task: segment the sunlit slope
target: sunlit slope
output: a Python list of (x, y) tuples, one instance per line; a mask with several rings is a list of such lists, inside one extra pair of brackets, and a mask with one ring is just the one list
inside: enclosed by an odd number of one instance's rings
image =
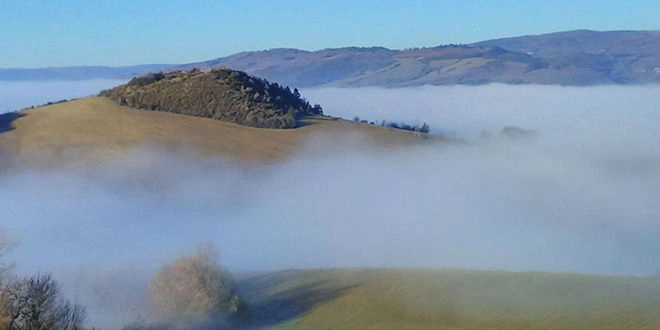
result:
[(240, 280), (241, 286), (247, 299), (252, 303), (254, 317), (261, 326), (285, 329), (547, 329), (660, 329), (660, 278), (624, 278), (584, 275), (448, 270), (344, 270), (284, 271), (253, 276)]
[[(4, 124), (10, 129), (0, 134), (0, 148), (23, 159), (35, 162), (66, 161), (70, 160), (93, 161), (109, 159), (128, 154), (132, 150), (145, 146), (156, 147), (189, 155), (221, 157), (244, 161), (272, 162), (284, 159), (300, 151), (307, 144), (319, 140), (331, 140), (327, 143), (320, 143), (318, 148), (336, 150), (332, 146), (363, 143), (376, 146), (391, 147), (428, 142), (417, 134), (323, 117), (309, 119), (303, 127), (292, 129), (257, 129), (210, 119), (153, 111), (143, 111), (120, 106), (106, 98), (94, 97), (39, 108), (22, 112), (21, 117)], [(338, 144), (343, 137), (347, 139)]]

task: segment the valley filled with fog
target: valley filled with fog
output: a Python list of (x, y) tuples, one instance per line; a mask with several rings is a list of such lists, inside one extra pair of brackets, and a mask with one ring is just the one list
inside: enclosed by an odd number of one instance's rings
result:
[(99, 91), (125, 83), (127, 80), (96, 79), (94, 80), (72, 81), (0, 81), (0, 114), (40, 105), (57, 101), (85, 97), (98, 94)]
[[(87, 305), (92, 319), (105, 308), (127, 316), (118, 322), (135, 319), (145, 283), (157, 267), (204, 242), (213, 242), (220, 252), (221, 263), (232, 271), (341, 267), (413, 267), (565, 272), (649, 277), (660, 273), (660, 147), (660, 86), (619, 86), (581, 87), (485, 85), (406, 88), (312, 89), (300, 91), (309, 102), (322, 104), (326, 114), (350, 119), (356, 116), (379, 124), (381, 120), (430, 125), (431, 132), (469, 142), (428, 144), (407, 148), (367, 149), (358, 136), (336, 136), (310, 140), (295, 156), (280, 164), (244, 166), (227, 159), (196, 161), (144, 146), (128, 158), (104, 165), (101, 169), (84, 175), (70, 170), (13, 170), (0, 174), (0, 218), (4, 227), (20, 242), (9, 254), (19, 274), (52, 271), (65, 285), (66, 292)], [(0, 112), (62, 99), (89, 95), (113, 85), (108, 81), (64, 83), (1, 83)], [(506, 125), (534, 131), (532, 135), (516, 139), (499, 135)], [(335, 154), (321, 156), (314, 150), (337, 147)]]

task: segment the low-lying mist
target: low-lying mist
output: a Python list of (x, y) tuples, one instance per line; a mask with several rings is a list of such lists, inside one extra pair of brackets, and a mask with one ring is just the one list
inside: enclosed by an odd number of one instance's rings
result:
[(101, 90), (110, 88), (125, 83), (127, 80), (99, 79), (93, 80), (71, 81), (0, 81), (0, 114), (34, 106), (38, 106), (50, 102), (55, 102), (60, 100), (84, 97), (97, 94)]
[(658, 123), (660, 119), (660, 85), (640, 86), (620, 86), (574, 87), (523, 85), (515, 85), (458, 86), (428, 86), (400, 89), (370, 88), (356, 88), (352, 89), (330, 88), (304, 90), (303, 95), (313, 101), (322, 104), (328, 113), (345, 118), (359, 117), (377, 123), (384, 121), (403, 121), (409, 124), (430, 123), (432, 133), (472, 140), (476, 139), (483, 130), (496, 133), (505, 125), (539, 130), (547, 138), (551, 138), (555, 143), (578, 144), (610, 142), (642, 142), (652, 144), (658, 142)]
[[(445, 132), (474, 141), (468, 144), (435, 144), (384, 151), (352, 146), (358, 136), (310, 140), (296, 156), (278, 165), (248, 166), (227, 160), (195, 161), (150, 148), (138, 149), (133, 156), (106, 165), (101, 169), (86, 173), (64, 170), (11, 172), (0, 176), (0, 220), (21, 244), (10, 253), (19, 273), (50, 271), (64, 281), (68, 293), (89, 306), (92, 324), (130, 321), (147, 312), (141, 307), (147, 280), (161, 264), (195, 247), (199, 242), (212, 242), (220, 250), (221, 263), (232, 271), (338, 267), (422, 267), (544, 271), (643, 276), (654, 275), (660, 271), (660, 133), (660, 91), (658, 87), (572, 87), (496, 86), (472, 87), (428, 87), (408, 89), (318, 89), (303, 92), (310, 101), (321, 103), (328, 115), (431, 124), (432, 133)], [(508, 124), (537, 131), (533, 137), (513, 139), (498, 136), (499, 129)], [(327, 154), (317, 152), (329, 146), (345, 145), (347, 151)], [(491, 139), (476, 138), (483, 129), (493, 132)]]

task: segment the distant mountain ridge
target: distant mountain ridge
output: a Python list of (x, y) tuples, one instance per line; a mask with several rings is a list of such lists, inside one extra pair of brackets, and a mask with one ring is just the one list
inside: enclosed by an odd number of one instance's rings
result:
[[(584, 86), (588, 85), (660, 83), (660, 31), (615, 31), (601, 32), (586, 30), (571, 31), (491, 40), (465, 45), (445, 45), (437, 47), (395, 50), (379, 47), (364, 48), (352, 47), (314, 51), (282, 48), (263, 51), (246, 52), (202, 62), (179, 65), (140, 66), (89, 70), (88, 78), (127, 78), (148, 72), (167, 70), (209, 69), (219, 67), (227, 67), (283, 84), (298, 87), (332, 86), (341, 87), (379, 86), (386, 87), (399, 87), (429, 85), (505, 83), (510, 84), (552, 84)], [(82, 76), (80, 68), (21, 70), (13, 69), (0, 69), (0, 80), (16, 80), (47, 76), (44, 70), (64, 80)]]

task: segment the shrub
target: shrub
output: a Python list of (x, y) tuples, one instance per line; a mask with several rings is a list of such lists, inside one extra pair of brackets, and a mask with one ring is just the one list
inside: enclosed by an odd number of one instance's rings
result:
[(183, 257), (170, 265), (165, 265), (149, 283), (149, 291), (152, 307), (161, 320), (178, 328), (197, 328), (226, 323), (245, 311), (246, 306), (234, 290), (229, 276), (217, 263), (217, 252), (210, 246), (202, 246), (193, 254)]
[(426, 134), (428, 134), (430, 131), (430, 126), (428, 124), (424, 123), (423, 124), (419, 129), (419, 132)]

